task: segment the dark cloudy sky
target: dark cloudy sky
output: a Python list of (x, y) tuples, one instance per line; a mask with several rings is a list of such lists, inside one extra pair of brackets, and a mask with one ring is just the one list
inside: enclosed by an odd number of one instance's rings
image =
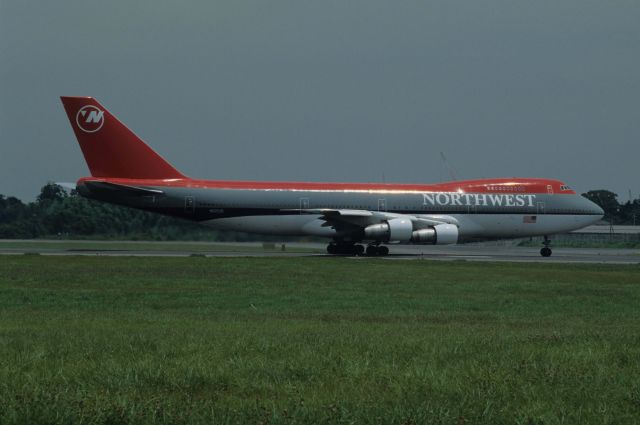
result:
[(640, 1), (551, 0), (523, 1), (388, 1), (372, 0), (212, 1), (0, 0), (0, 192), (32, 200), (46, 181), (73, 181), (89, 173), (59, 100), (60, 95), (92, 95), (185, 174), (200, 178), (335, 181), (435, 182), (449, 178), (439, 154), (444, 152), (459, 178), (524, 176), (559, 178), (581, 191), (603, 187), (619, 192), (621, 200), (640, 194)]

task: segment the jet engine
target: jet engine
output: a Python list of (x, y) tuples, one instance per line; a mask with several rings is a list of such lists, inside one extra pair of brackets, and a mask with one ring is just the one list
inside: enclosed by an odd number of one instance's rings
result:
[(367, 226), (364, 230), (365, 239), (388, 242), (389, 241), (409, 242), (412, 238), (413, 226), (412, 222), (407, 218), (395, 218), (384, 222)]
[(436, 244), (440, 245), (451, 244), (456, 244), (459, 236), (458, 227), (451, 224), (441, 224), (424, 229), (420, 229), (412, 232), (412, 237), (411, 242), (423, 244)]
[(382, 223), (367, 226), (364, 230), (364, 237), (368, 240), (374, 240), (384, 242), (411, 242), (419, 244), (453, 244), (457, 243), (458, 237), (458, 230), (457, 226), (450, 224), (441, 224), (422, 229), (414, 230), (411, 220), (404, 218), (395, 218)]

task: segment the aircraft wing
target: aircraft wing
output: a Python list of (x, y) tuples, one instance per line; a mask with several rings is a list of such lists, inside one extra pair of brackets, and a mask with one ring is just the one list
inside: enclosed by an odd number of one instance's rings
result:
[(340, 227), (350, 226), (351, 227), (365, 227), (372, 224), (376, 224), (396, 218), (406, 218), (413, 222), (415, 229), (431, 227), (442, 224), (448, 224), (459, 225), (458, 220), (452, 216), (435, 214), (431, 215), (427, 214), (419, 214), (415, 215), (392, 213), (379, 211), (344, 209), (300, 209), (291, 211), (297, 211), (303, 214), (320, 214), (325, 221), (325, 226)]
[(417, 228), (428, 227), (434, 226), (442, 224), (451, 224), (459, 226), (459, 221), (454, 217), (446, 215), (441, 215), (437, 214), (431, 215), (425, 215), (421, 214), (415, 216), (415, 220), (411, 220), (417, 225)]
[(340, 209), (302, 209), (296, 210), (304, 214), (318, 214), (329, 217), (372, 217), (374, 214), (374, 212), (366, 210)]

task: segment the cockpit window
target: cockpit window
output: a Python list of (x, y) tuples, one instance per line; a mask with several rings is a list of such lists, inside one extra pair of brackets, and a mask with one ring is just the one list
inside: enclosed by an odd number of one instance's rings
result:
[(567, 185), (561, 185), (560, 187), (561, 191), (568, 191), (572, 189)]

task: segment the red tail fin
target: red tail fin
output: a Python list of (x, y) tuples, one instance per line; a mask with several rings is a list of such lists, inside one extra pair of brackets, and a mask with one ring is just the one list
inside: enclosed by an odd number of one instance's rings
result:
[(91, 173), (95, 177), (110, 177), (140, 179), (167, 179), (186, 178), (182, 174), (161, 157), (94, 99), (90, 97), (60, 97)]

